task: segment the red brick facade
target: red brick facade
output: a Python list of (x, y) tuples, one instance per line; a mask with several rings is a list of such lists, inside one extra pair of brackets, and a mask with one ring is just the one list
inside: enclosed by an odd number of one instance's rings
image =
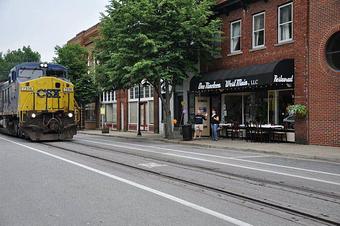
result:
[(311, 144), (316, 144), (340, 146), (340, 71), (335, 71), (327, 64), (325, 50), (326, 44), (329, 38), (336, 32), (340, 31), (340, 0), (311, 0), (309, 7), (309, 47), (308, 63), (309, 67), (308, 85), (309, 125), (309, 140)]
[[(305, 143), (336, 146), (340, 146), (340, 122), (339, 118), (340, 103), (339, 99), (340, 89), (340, 73), (333, 70), (329, 67), (325, 61), (325, 44), (330, 36), (335, 32), (340, 30), (340, 1), (336, 0), (324, 0), (320, 1), (312, 0), (270, 0), (268, 1), (255, 1), (249, 4), (245, 4), (246, 1), (239, 1), (243, 7), (237, 7), (231, 10), (225, 11), (220, 15), (223, 22), (224, 39), (222, 43), (222, 47), (221, 58), (215, 59), (212, 64), (205, 65), (203, 71), (213, 71), (221, 69), (229, 69), (240, 68), (251, 65), (262, 64), (289, 58), (294, 59), (295, 65), (295, 84), (294, 95), (295, 103), (306, 104), (309, 110), (309, 115), (306, 120), (298, 120), (295, 125), (296, 139), (297, 143)], [(281, 5), (293, 2), (293, 40), (283, 44), (278, 44), (278, 9)], [(265, 12), (265, 47), (258, 49), (252, 49), (252, 27), (253, 15), (261, 12)], [(237, 20), (241, 20), (241, 53), (235, 54), (230, 54), (230, 23)], [(228, 1), (219, 1), (219, 3), (229, 2)]]

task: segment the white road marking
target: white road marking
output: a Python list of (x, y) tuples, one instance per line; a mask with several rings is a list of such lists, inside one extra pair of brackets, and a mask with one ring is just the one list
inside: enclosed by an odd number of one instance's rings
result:
[(137, 165), (143, 166), (148, 168), (163, 167), (168, 165), (160, 164), (151, 162), (149, 163), (142, 163)]
[[(173, 149), (160, 147), (144, 145), (134, 144), (129, 143), (129, 145), (146, 148), (151, 148), (169, 151), (183, 153), (197, 155), (211, 157), (225, 159), (252, 163), (262, 165), (272, 166), (277, 167), (296, 170), (314, 173), (322, 174), (340, 177), (340, 174), (314, 170), (302, 168), (276, 164), (270, 163), (260, 162), (251, 160), (243, 159), (242, 158), (252, 157), (253, 158), (258, 156), (251, 156), (229, 157), (223, 156), (208, 154), (202, 153), (198, 153)], [(81, 139), (81, 141), (90, 142), (100, 144), (125, 148), (136, 150), (151, 152), (157, 153), (159, 154), (163, 154), (165, 153), (154, 151), (153, 151), (126, 146), (122, 146), (118, 145), (99, 142), (94, 141), (90, 140)], [(127, 144), (126, 143), (122, 142), (116, 142), (115, 140), (115, 143)], [(263, 156), (259, 156), (257, 157), (261, 157)]]
[(257, 168), (245, 166), (234, 164), (229, 163), (221, 162), (210, 160), (192, 157), (188, 156), (184, 156), (171, 153), (166, 153), (164, 154), (169, 155), (177, 157), (185, 158), (202, 161), (214, 163), (218, 164), (231, 166), (236, 167), (253, 170), (270, 173), (293, 177), (298, 178), (314, 181), (340, 186), (340, 183), (314, 178), (297, 175), (286, 173), (275, 171)]
[(254, 155), (252, 156), (243, 156), (233, 157), (235, 159), (252, 158), (263, 158), (268, 157), (272, 157), (275, 155)]
[[(298, 175), (281, 172), (270, 170), (263, 169), (259, 168), (251, 167), (235, 164), (211, 160), (199, 158), (187, 156), (170, 153), (157, 152), (134, 147), (119, 145), (114, 145), (116, 144), (98, 142), (86, 140), (81, 140), (87, 142), (99, 144), (116, 147), (124, 148), (133, 150), (137, 150), (145, 152), (151, 152), (159, 154), (172, 156), (176, 157), (183, 158), (191, 159), (201, 161), (230, 166), (247, 169), (259, 171), (268, 173), (281, 175), (298, 178), (308, 180), (325, 183), (340, 186), (340, 183), (336, 182), (319, 179), (310, 177), (306, 177)], [(179, 152), (186, 152), (184, 151), (176, 151)], [(149, 146), (143, 146), (145, 147), (143, 148), (147, 147)], [(239, 160), (237, 159), (232, 159), (235, 160)], [(249, 160), (244, 160), (247, 161), (251, 161)]]
[(240, 226), (253, 226), (250, 224), (242, 221), (212, 210), (198, 205), (174, 196), (168, 194), (160, 191), (143, 185), (123, 178), (114, 175), (88, 166), (59, 156), (41, 150), (4, 138), (0, 137), (0, 139), (4, 140), (11, 143), (21, 146), (34, 151), (51, 157), (71, 164), (96, 173), (110, 178), (132, 186), (157, 195), (170, 200), (191, 208), (210, 215), (230, 223)]

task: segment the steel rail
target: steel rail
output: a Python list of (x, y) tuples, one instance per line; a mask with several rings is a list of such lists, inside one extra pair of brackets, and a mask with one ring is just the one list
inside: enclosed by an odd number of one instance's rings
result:
[[(68, 148), (62, 147), (48, 143), (40, 143), (47, 146), (59, 149), (65, 151), (96, 159), (130, 168), (148, 173), (155, 175), (175, 181), (204, 189), (229, 196), (234, 198), (239, 199), (246, 201), (272, 209), (287, 213), (292, 215), (297, 216), (329, 225), (340, 225), (340, 222), (314, 215), (314, 214), (303, 212), (299, 210), (294, 209), (265, 201), (245, 195), (233, 192), (228, 191), (200, 183), (194, 182), (186, 179), (180, 178), (173, 176), (160, 172), (156, 172), (150, 169), (143, 168), (136, 166), (113, 160), (91, 154), (86, 153)], [(89, 147), (89, 145), (82, 144), (76, 143), (76, 144)], [(106, 151), (109, 149), (103, 148), (101, 149)]]

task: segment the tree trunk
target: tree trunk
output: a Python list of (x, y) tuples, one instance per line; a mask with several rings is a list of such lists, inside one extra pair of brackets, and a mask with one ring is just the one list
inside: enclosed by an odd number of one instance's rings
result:
[(171, 113), (170, 104), (171, 96), (171, 92), (169, 88), (169, 84), (167, 81), (165, 84), (165, 98), (161, 98), (163, 106), (164, 122), (164, 130), (165, 138), (168, 139), (173, 139), (174, 137), (172, 127)]

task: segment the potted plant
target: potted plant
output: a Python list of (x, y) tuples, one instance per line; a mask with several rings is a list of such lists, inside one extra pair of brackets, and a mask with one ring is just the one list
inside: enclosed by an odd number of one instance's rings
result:
[(307, 107), (305, 105), (301, 104), (293, 104), (295, 105), (291, 105), (287, 107), (288, 112), (290, 115), (294, 115), (295, 117), (299, 119), (303, 119), (306, 118), (306, 117), (308, 113)]

